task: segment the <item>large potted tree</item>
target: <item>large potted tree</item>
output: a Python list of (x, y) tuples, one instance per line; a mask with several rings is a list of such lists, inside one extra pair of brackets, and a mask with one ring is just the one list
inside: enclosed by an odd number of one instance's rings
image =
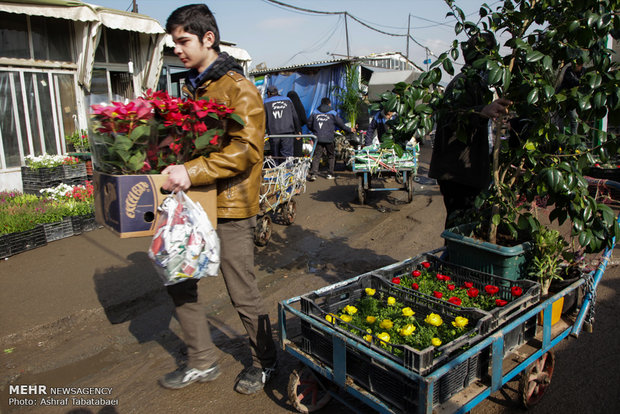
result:
[[(484, 31), (492, 32), (503, 47), (477, 59), (470, 70), (484, 71), (489, 86), (498, 96), (510, 99), (513, 103), (510, 117), (496, 121), (492, 159), (492, 186), (477, 199), (475, 214), (467, 217), (478, 224), (463, 230), (443, 232), (450, 250), (450, 232), (458, 239), (472, 236), (488, 250), (500, 250), (498, 234), (515, 240), (520, 235), (530, 238), (544, 226), (534, 210), (543, 202), (549, 214), (547, 224), (570, 223), (572, 236), (581, 248), (575, 249), (588, 253), (600, 251), (612, 243), (612, 237), (620, 235), (614, 212), (606, 205), (598, 202), (590, 195), (584, 173), (598, 159), (605, 160), (619, 152), (616, 136), (601, 129), (599, 121), (620, 105), (620, 74), (609, 39), (620, 36), (620, 2), (616, 0), (591, 1), (585, 0), (574, 1), (544, 0), (516, 1), (506, 0), (495, 6), (481, 5), (478, 22), (469, 21), (454, 0), (444, 0), (456, 20), (455, 35), (473, 37)], [(454, 74), (454, 63), (460, 55), (459, 41), (455, 40), (448, 52), (442, 54), (418, 80), (382, 97), (383, 104), (395, 110), (400, 116), (394, 139), (383, 144), (397, 148), (404, 144), (398, 137), (428, 134), (433, 126), (433, 115), (442, 109), (442, 95), (437, 87), (442, 77), (442, 68), (449, 74)], [(512, 278), (527, 277), (527, 270), (521, 264), (514, 274), (502, 268), (486, 269), (488, 258), (478, 259), (468, 252), (469, 261), (463, 264)], [(566, 71), (579, 64), (584, 64), (578, 82), (570, 88), (558, 88)], [(573, 259), (568, 248), (564, 253), (569, 261)]]

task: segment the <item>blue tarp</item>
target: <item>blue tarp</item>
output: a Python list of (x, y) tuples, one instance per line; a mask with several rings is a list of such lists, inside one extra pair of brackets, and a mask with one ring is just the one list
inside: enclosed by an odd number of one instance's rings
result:
[[(294, 91), (298, 94), (303, 105), (307, 116), (309, 117), (313, 110), (319, 106), (322, 98), (327, 97), (332, 101), (332, 108), (336, 109), (340, 116), (344, 116), (339, 110), (339, 100), (337, 96), (338, 88), (345, 88), (345, 64), (340, 63), (327, 66), (321, 67), (311, 73), (297, 72), (291, 72), (275, 74), (268, 74), (265, 88), (273, 85), (277, 87), (281, 95), (284, 96), (290, 91)], [(304, 133), (307, 133), (307, 129), (304, 129)]]

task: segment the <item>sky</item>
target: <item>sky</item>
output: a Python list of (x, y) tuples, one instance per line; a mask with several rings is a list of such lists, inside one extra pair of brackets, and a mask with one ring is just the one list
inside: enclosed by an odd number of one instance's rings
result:
[[(301, 64), (350, 56), (361, 56), (373, 53), (401, 52), (421, 68), (427, 68), (426, 60), (447, 51), (454, 38), (454, 19), (445, 17), (450, 10), (443, 0), (279, 0), (278, 2), (305, 9), (324, 12), (346, 12), (376, 30), (371, 29), (348, 17), (346, 23), (343, 15), (333, 14), (317, 14), (293, 9), (276, 4), (268, 0), (209, 0), (205, 2), (214, 14), (219, 27), (221, 39), (231, 42), (248, 51), (252, 58), (251, 70), (262, 62), (269, 68)], [(164, 26), (168, 15), (176, 8), (191, 2), (174, 0), (136, 0), (139, 12), (157, 20)], [(456, 5), (461, 8), (470, 20), (477, 21), (478, 11), (484, 0), (456, 0)], [(133, 0), (87, 0), (88, 3), (130, 12)], [(408, 52), (406, 36), (408, 32), (415, 40), (410, 40)], [(486, 1), (492, 7), (500, 2)], [(377, 30), (391, 34), (383, 34)]]

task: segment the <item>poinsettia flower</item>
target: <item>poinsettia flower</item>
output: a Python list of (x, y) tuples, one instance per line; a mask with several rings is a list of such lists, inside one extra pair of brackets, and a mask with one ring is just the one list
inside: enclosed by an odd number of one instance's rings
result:
[(456, 305), (460, 306), (462, 304), (462, 300), (460, 298), (456, 297), (452, 297), (447, 301), (449, 302)]
[(427, 269), (432, 265), (429, 262), (425, 261), (426, 262), (422, 262), (421, 265), (426, 269)]
[(437, 298), (442, 298), (443, 294), (442, 292), (437, 291), (433, 291), (433, 296)]
[(451, 291), (455, 290), (455, 285), (451, 284), (448, 284), (447, 287), (447, 289)]
[(419, 285), (416, 283), (412, 283), (411, 287), (413, 288), (411, 289), (418, 290), (419, 290)]
[(496, 306), (501, 307), (505, 306), (508, 302), (506, 300), (500, 299), (496, 299)]
[(499, 288), (497, 286), (493, 285), (486, 285), (484, 289), (489, 295), (493, 295), (499, 292)]
[(511, 289), (511, 294), (516, 297), (521, 296), (523, 292), (523, 290), (521, 287), (517, 286), (512, 286)]
[(401, 280), (399, 277), (393, 277), (391, 281), (392, 281), (392, 283), (396, 284), (400, 284)]
[(432, 345), (436, 347), (439, 347), (442, 343), (441, 339), (439, 338), (434, 337), (431, 341)]
[(413, 277), (417, 277), (421, 276), (421, 272), (417, 269), (412, 271), (412, 275)]
[(478, 289), (471, 287), (473, 288), (468, 289), (467, 293), (469, 297), (473, 298), (477, 297), (479, 293)]

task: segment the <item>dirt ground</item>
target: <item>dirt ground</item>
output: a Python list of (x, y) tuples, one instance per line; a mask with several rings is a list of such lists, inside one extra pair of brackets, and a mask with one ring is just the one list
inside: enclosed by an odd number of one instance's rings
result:
[[(178, 391), (160, 389), (156, 379), (183, 361), (184, 351), (179, 325), (174, 318), (172, 304), (151, 266), (146, 253), (150, 238), (121, 239), (103, 228), (88, 233), (64, 239), (0, 262), (0, 342), (1, 350), (0, 413), (179, 413), (184, 412), (221, 413), (234, 408), (235, 412), (284, 413), (295, 412), (287, 397), (288, 376), (299, 362), (281, 350), (278, 376), (259, 394), (245, 397), (232, 391), (234, 379), (250, 357), (244, 330), (229, 301), (220, 276), (200, 282), (200, 290), (215, 343), (220, 351), (221, 378), (210, 384), (195, 384)], [(289, 226), (274, 224), (272, 238), (265, 247), (256, 247), (256, 271), (276, 335), (278, 302), (442, 246), (443, 204), (436, 184), (426, 177), (430, 146), (422, 147), (419, 175), (413, 202), (407, 203), (406, 191), (372, 192), (366, 205), (358, 204), (356, 176), (341, 165), (334, 181), (321, 178), (308, 184), (307, 191), (297, 196), (297, 219)], [(617, 293), (620, 288), (620, 269), (612, 260), (599, 287), (595, 331), (565, 340), (556, 347), (557, 366), (549, 392), (533, 413), (620, 413), (620, 355), (620, 329)], [(43, 406), (42, 395), (16, 395), (8, 385), (43, 385), (47, 387), (102, 387), (110, 392), (105, 395), (82, 395), (78, 402), (61, 396)], [(512, 381), (473, 410), (480, 414), (521, 412), (516, 401), (517, 381)], [(333, 399), (321, 412), (348, 412), (352, 409)], [(348, 402), (361, 411), (370, 411), (348, 398)], [(36, 405), (22, 406), (32, 399)]]

